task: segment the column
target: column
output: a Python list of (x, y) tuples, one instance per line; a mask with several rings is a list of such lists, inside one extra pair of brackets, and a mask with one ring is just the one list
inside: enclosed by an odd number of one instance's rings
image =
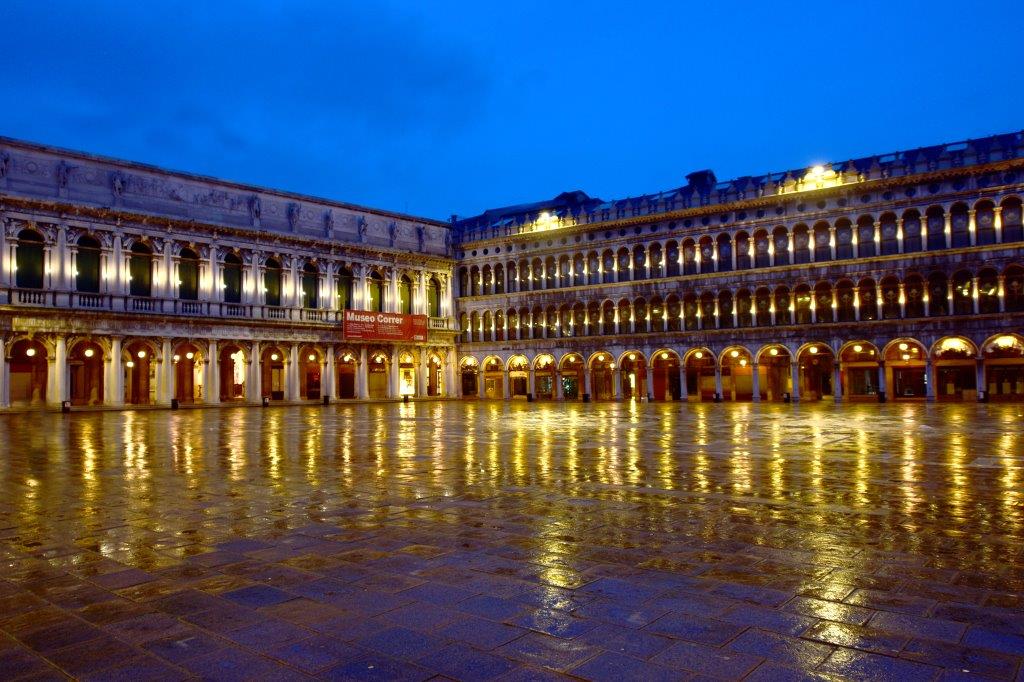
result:
[(898, 253), (903, 255), (904, 251), (904, 221), (902, 216), (897, 219), (897, 237)]
[(0, 408), (9, 407), (10, 402), (9, 395), (9, 363), (6, 358), (6, 344), (4, 336), (0, 335)]
[(925, 364), (925, 375), (926, 401), (930, 402), (934, 402), (935, 400), (934, 379), (932, 371), (932, 365), (931, 358), (927, 356)]
[(855, 320), (860, 322), (861, 316), (861, 310), (859, 296), (859, 286), (853, 286), (853, 303), (855, 315)]
[(986, 382), (984, 361), (981, 357), (976, 360), (976, 379), (977, 399), (980, 403), (986, 398), (988, 389)]
[(119, 406), (124, 404), (124, 377), (122, 355), (122, 341), (120, 337), (111, 337), (111, 344), (110, 357), (105, 361), (107, 373), (104, 389), (104, 405)]
[(979, 290), (978, 277), (976, 276), (971, 279), (971, 285), (972, 289), (971, 292), (973, 311), (975, 315), (979, 314)]
[(583, 374), (584, 378), (584, 393), (592, 397), (592, 388), (591, 371), (590, 367), (585, 367)]
[(995, 239), (996, 243), (1002, 243), (1003, 240), (1002, 235), (1002, 225), (1001, 216), (1002, 206), (994, 206), (994, 225)]
[(731, 252), (731, 263), (732, 271), (737, 271), (737, 245), (735, 235), (730, 236)]
[(401, 399), (400, 364), (400, 358), (401, 354), (397, 348), (392, 348), (391, 356), (391, 360), (389, 364), (389, 376), (388, 380), (389, 388), (389, 398), (397, 399)]
[(948, 210), (944, 210), (944, 224), (945, 246), (947, 249), (951, 248), (951, 215)]
[(842, 402), (843, 396), (843, 392), (841, 380), (842, 377), (841, 372), (841, 363), (837, 360), (835, 361), (833, 372), (834, 372), (833, 381), (833, 393), (835, 402), (838, 403)]
[(208, 352), (205, 365), (204, 396), (204, 402), (208, 404), (218, 404), (220, 400), (219, 374), (217, 341), (212, 339), (209, 343)]
[[(878, 370), (878, 382), (877, 380), (879, 402), (884, 402), (887, 398), (887, 391), (886, 370), (884, 362), (880, 360)], [(927, 374), (926, 370), (926, 383), (928, 383)]]
[(362, 400), (368, 399), (368, 359), (365, 347), (361, 347), (359, 353), (359, 361), (356, 370), (356, 385), (357, 397)]
[(651, 400), (654, 395), (654, 385), (653, 366), (649, 361), (646, 365), (646, 393), (648, 400)]
[(680, 396), (682, 401), (688, 401), (689, 396), (688, 391), (686, 372), (684, 363), (680, 362), (679, 368), (680, 382)]
[(999, 307), (999, 312), (1003, 313), (1006, 311), (1005, 300), (1005, 291), (1004, 287), (1005, 283), (1005, 279), (1004, 275), (997, 275), (997, 291)]
[(723, 398), (723, 384), (721, 368), (721, 364), (716, 359), (715, 368), (715, 391), (714, 402), (721, 402)]
[(882, 288), (880, 283), (876, 283), (875, 308), (876, 306), (876, 320), (881, 320), (883, 316), (882, 313), (883, 297), (882, 292)]
[(428, 397), (429, 369), (429, 355), (426, 348), (420, 348), (419, 357), (419, 365), (417, 374), (416, 397)]
[(900, 315), (901, 320), (906, 318), (906, 306), (905, 287), (903, 282), (900, 282), (898, 286), (899, 295)]
[(333, 401), (336, 397), (337, 392), (335, 383), (336, 379), (335, 350), (333, 346), (328, 345), (325, 349), (326, 357), (326, 363), (321, 377), (322, 397), (326, 396)]
[(170, 339), (162, 339), (161, 344), (161, 361), (158, 367), (157, 389), (156, 400), (158, 404), (168, 403), (174, 397), (173, 388), (173, 374), (174, 370), (173, 353)]
[(751, 365), (752, 373), (752, 402), (760, 402), (759, 372), (759, 366), (756, 362)]
[(561, 374), (557, 369), (553, 373), (553, 379), (554, 387), (555, 399), (560, 401), (564, 400), (564, 395), (561, 378)]
[(970, 243), (971, 247), (976, 245), (976, 213), (975, 209), (969, 209), (968, 214), (969, 219), (968, 226)]
[(59, 405), (62, 401), (67, 399), (67, 352), (66, 339), (62, 336), (58, 336), (55, 341), (55, 350), (53, 358), (48, 358), (48, 381), (46, 397), (46, 402), (51, 405)]
[(800, 382), (799, 363), (795, 355), (791, 355), (791, 382), (792, 386), (791, 391), (791, 402), (798, 402), (800, 398)]
[(531, 396), (535, 396), (535, 371), (531, 365), (528, 371), (528, 394)]
[(876, 256), (881, 254), (881, 222), (876, 220), (874, 223), (874, 251)]
[(286, 377), (285, 386), (285, 401), (294, 401), (299, 400), (299, 365), (298, 344), (292, 344), (288, 352), (288, 356), (285, 360), (285, 373)]
[(254, 341), (252, 344), (249, 359), (248, 373), (246, 385), (246, 400), (252, 403), (257, 403), (261, 402), (262, 396), (261, 345), (259, 341)]
[(503, 400), (511, 400), (511, 395), (510, 378), (508, 370), (503, 368), (502, 372), (503, 392)]
[(621, 381), (621, 370), (617, 364), (614, 370), (612, 370), (613, 388), (614, 400), (619, 401), (622, 399)]

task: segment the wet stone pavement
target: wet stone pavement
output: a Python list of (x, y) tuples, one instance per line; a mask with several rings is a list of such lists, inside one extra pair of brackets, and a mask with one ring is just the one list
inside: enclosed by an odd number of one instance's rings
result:
[(489, 404), (435, 402), (409, 404), (14, 415), (0, 416), (0, 679), (390, 679), (543, 680), (569, 676), (593, 680), (978, 679), (1024, 680), (1024, 464), (1021, 405), (871, 405)]

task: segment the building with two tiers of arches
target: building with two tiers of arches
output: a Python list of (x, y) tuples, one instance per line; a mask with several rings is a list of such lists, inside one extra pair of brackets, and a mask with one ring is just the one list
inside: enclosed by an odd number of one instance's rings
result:
[(1009, 134), (720, 183), (710, 170), (690, 174), (680, 189), (618, 201), (594, 199), (581, 192), (567, 192), (550, 201), (493, 210), (455, 223), (461, 393), (494, 399), (809, 400), (1024, 400), (1024, 233), (1021, 198), (1024, 194), (1024, 138)]

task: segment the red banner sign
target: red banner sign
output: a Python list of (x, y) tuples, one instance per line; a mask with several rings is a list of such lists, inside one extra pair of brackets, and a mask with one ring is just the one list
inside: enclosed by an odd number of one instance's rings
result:
[(428, 318), (426, 315), (411, 315), (391, 313), (345, 310), (343, 331), (345, 339), (374, 340), (427, 341)]

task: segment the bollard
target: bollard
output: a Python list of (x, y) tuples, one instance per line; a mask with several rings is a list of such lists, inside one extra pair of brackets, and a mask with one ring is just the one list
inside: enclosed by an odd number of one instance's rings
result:
[(174, 410), (178, 410), (180, 406), (179, 401), (177, 398), (172, 398), (171, 401), (171, 409)]
[(61, 413), (71, 413), (71, 401), (66, 400), (61, 402)]
[(270, 398), (266, 396), (262, 396), (262, 406), (266, 408), (267, 407), (269, 407), (270, 403)]
[(324, 395), (323, 398), (323, 405), (328, 406), (326, 405), (330, 405), (330, 396), (328, 395)]
[(582, 400), (585, 403), (589, 403), (591, 398), (590, 394), (588, 393), (583, 393)]
[(879, 391), (878, 394), (878, 402), (881, 403), (885, 403), (887, 399), (886, 400), (886, 395), (885, 391)]
[(526, 396), (527, 403), (528, 402), (533, 402), (533, 396), (531, 393), (527, 393)]
[(410, 402), (410, 398), (409, 395), (405, 394), (407, 395), (403, 395), (403, 403), (407, 404)]
[(791, 394), (788, 392), (784, 392), (783, 395), (783, 402), (786, 403), (790, 403), (791, 401)]

